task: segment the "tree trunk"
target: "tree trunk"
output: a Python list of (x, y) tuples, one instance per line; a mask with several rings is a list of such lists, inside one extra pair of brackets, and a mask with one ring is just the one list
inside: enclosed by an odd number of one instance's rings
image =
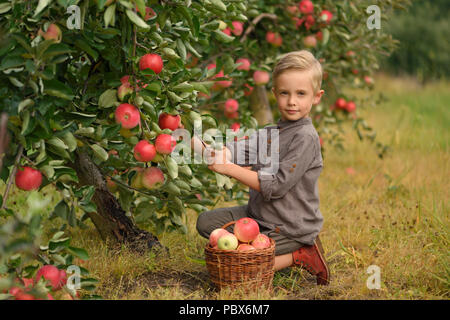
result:
[(122, 209), (116, 197), (107, 190), (106, 182), (99, 169), (86, 153), (82, 152), (78, 152), (73, 167), (77, 173), (81, 185), (91, 185), (95, 186), (96, 190), (92, 199), (97, 208), (97, 212), (88, 214), (101, 236), (103, 240), (109, 239), (113, 239), (121, 243), (127, 243), (135, 251), (143, 252), (155, 246), (162, 247), (157, 238), (149, 232), (137, 228), (131, 219), (126, 216), (126, 212)]
[(274, 122), (272, 111), (269, 102), (265, 86), (256, 85), (250, 97), (250, 108), (253, 113), (253, 117), (258, 121), (258, 125), (262, 126), (265, 125), (270, 124)]

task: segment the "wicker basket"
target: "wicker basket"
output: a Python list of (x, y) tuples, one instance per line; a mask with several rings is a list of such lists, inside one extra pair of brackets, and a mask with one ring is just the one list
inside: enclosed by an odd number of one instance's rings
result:
[[(206, 264), (210, 277), (211, 282), (220, 290), (225, 287), (235, 289), (253, 289), (265, 288), (271, 290), (273, 287), (272, 283), (274, 274), (275, 244), (274, 240), (270, 239), (272, 245), (268, 248), (246, 251), (214, 249), (208, 243), (205, 249), (205, 256)], [(225, 229), (236, 222), (234, 221), (225, 224), (222, 228)]]

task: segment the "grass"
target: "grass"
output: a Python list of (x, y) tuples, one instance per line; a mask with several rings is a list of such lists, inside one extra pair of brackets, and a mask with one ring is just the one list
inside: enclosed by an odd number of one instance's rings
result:
[[(383, 160), (378, 158), (374, 145), (367, 141), (361, 142), (348, 125), (345, 133), (346, 151), (325, 147), (324, 167), (319, 183), (321, 202), (320, 207), (325, 220), (321, 236), (332, 277), (330, 286), (316, 287), (314, 278), (305, 271), (297, 269), (286, 269), (275, 274), (273, 292), (261, 291), (246, 295), (246, 299), (446, 299), (450, 297), (449, 223), (449, 130), (450, 120), (449, 113), (450, 95), (447, 82), (434, 83), (423, 87), (411, 79), (394, 79), (381, 75), (377, 79), (374, 94), (383, 93), (389, 100), (376, 107), (367, 106), (358, 111), (377, 132), (377, 139), (391, 148)], [(107, 299), (242, 299), (242, 293), (229, 291), (216, 292), (211, 287), (206, 269), (198, 260), (204, 258), (203, 249), (207, 239), (200, 238), (195, 229), (196, 213), (190, 211), (188, 215), (188, 233), (184, 235), (173, 233), (161, 234), (158, 239), (171, 250), (170, 256), (149, 253), (140, 257), (124, 247), (120, 250), (113, 250), (101, 240), (93, 227), (85, 230), (72, 229), (73, 245), (86, 248), (92, 258), (82, 263), (99, 281), (96, 293)], [(369, 276), (367, 270), (373, 264), (380, 268), (381, 288), (369, 290), (366, 283)], [(14, 191), (12, 197), (18, 206), (25, 201), (23, 192)], [(238, 205), (232, 202), (222, 203), (218, 207)]]

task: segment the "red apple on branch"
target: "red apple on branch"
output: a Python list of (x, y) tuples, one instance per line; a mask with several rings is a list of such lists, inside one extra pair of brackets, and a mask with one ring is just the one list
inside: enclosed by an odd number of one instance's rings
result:
[(263, 85), (268, 83), (270, 78), (269, 72), (258, 70), (254, 72), (253, 77), (255, 84), (259, 85)]
[(251, 63), (249, 59), (245, 58), (239, 58), (236, 62), (236, 64), (240, 64), (237, 68), (237, 70), (243, 70), (247, 71), (251, 69), (250, 68)]
[(347, 102), (346, 101), (344, 98), (338, 98), (335, 102), (335, 107), (339, 109), (345, 109), (346, 107)]
[(163, 67), (163, 61), (161, 57), (157, 54), (145, 54), (145, 55), (141, 57), (139, 63), (139, 67), (141, 71), (148, 69), (154, 70), (153, 71), (157, 74), (158, 74), (162, 71)]
[(174, 149), (176, 145), (176, 141), (171, 135), (167, 134), (159, 134), (156, 139), (155, 142), (156, 151), (161, 154), (171, 154)]
[(121, 103), (117, 108), (115, 112), (115, 117), (116, 123), (120, 123), (122, 126), (122, 128), (129, 129), (131, 129), (137, 126), (140, 122), (140, 114), (138, 109), (134, 106), (130, 104), (126, 103)]
[(55, 24), (50, 24), (48, 27), (46, 32), (43, 32), (41, 28), (38, 32), (38, 35), (42, 36), (45, 40), (53, 40), (57, 43), (60, 43), (62, 39), (62, 33), (59, 27)]
[(27, 191), (35, 190), (39, 188), (42, 182), (42, 175), (40, 171), (36, 169), (34, 169), (30, 167), (25, 167), (21, 168), (18, 168), (16, 174), (15, 179), (15, 183), (18, 188), (22, 190)]
[(180, 127), (179, 126), (181, 122), (181, 116), (179, 115), (173, 115), (166, 113), (161, 113), (159, 116), (158, 120), (158, 124), (161, 129), (165, 129), (167, 128), (173, 131)]
[(52, 288), (52, 290), (57, 290), (61, 289), (64, 285), (66, 279), (63, 278), (64, 276), (60, 271), (58, 268), (53, 265), (45, 265), (40, 268), (36, 274), (35, 279), (35, 283), (36, 283), (42, 278), (43, 278), (51, 284)]
[(150, 161), (155, 157), (156, 153), (156, 149), (154, 145), (145, 140), (141, 140), (135, 145), (134, 150), (134, 156), (137, 161), (146, 162)]
[(142, 185), (146, 188), (150, 190), (156, 189), (160, 187), (164, 182), (164, 175), (160, 168), (154, 167), (149, 167), (144, 170), (141, 177)]
[(243, 23), (239, 21), (233, 21), (232, 24), (231, 32), (236, 36), (240, 36), (242, 34), (243, 30)]
[(309, 0), (301, 0), (298, 5), (300, 12), (304, 14), (308, 14), (313, 13), (314, 9), (314, 7), (313, 3)]
[(233, 99), (228, 99), (225, 103), (225, 112), (230, 114), (236, 112), (238, 110), (239, 106), (239, 104), (237, 100)]

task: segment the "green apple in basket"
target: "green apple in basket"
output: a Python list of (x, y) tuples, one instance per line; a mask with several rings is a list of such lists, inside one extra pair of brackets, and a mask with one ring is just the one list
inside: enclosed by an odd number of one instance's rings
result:
[(225, 250), (235, 250), (238, 246), (238, 240), (234, 234), (229, 233), (229, 234), (222, 235), (218, 240), (217, 244), (218, 248), (218, 249)]

